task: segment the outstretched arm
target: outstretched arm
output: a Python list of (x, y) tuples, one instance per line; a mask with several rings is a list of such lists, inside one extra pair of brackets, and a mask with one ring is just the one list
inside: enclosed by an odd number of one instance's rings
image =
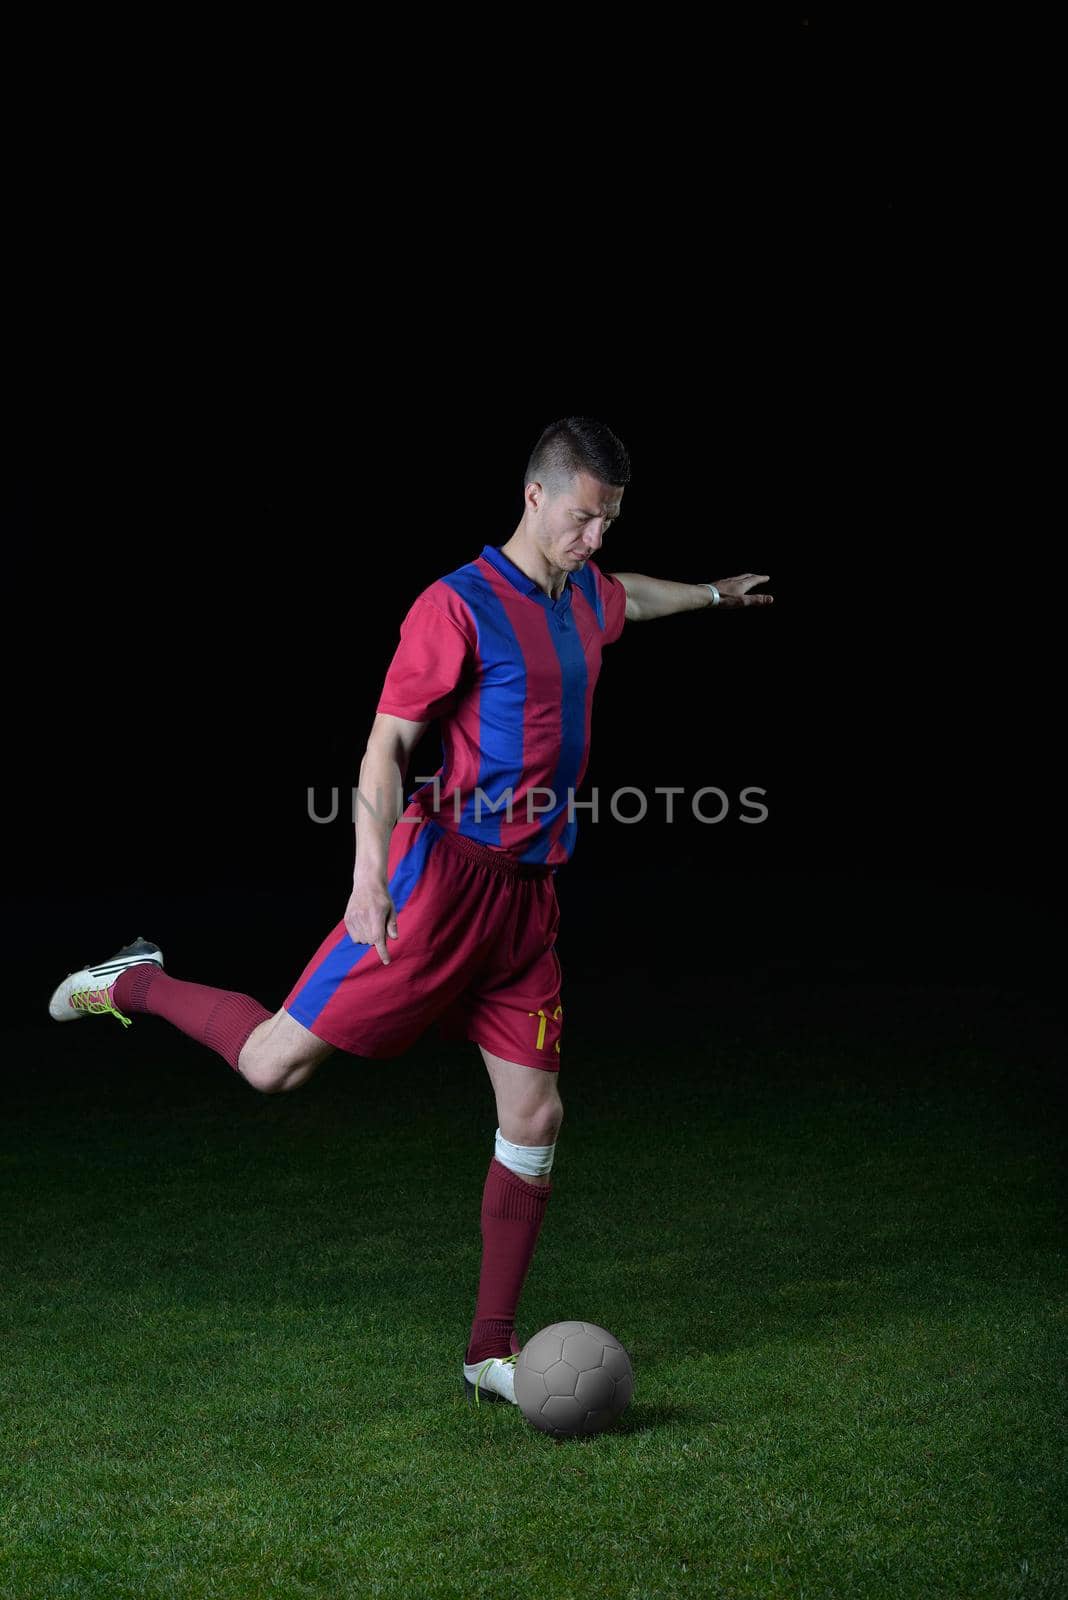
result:
[[(613, 574), (626, 590), (626, 620), (646, 620), (717, 604), (711, 591), (705, 584), (680, 583), (639, 574), (622, 572)], [(747, 593), (754, 585), (768, 581), (768, 575), (747, 573), (736, 577), (713, 580), (721, 598), (719, 603), (726, 606), (769, 605), (773, 603), (773, 595)]]

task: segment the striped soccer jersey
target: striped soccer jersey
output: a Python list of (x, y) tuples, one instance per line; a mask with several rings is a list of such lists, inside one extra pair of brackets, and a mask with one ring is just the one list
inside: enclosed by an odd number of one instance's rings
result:
[(477, 558), (434, 582), (416, 598), (402, 624), (400, 641), (385, 678), (377, 710), (413, 721), (440, 720), (443, 761), (434, 777), (409, 796), (404, 816), (430, 815), (441, 826), (526, 861), (556, 866), (570, 859), (578, 830), (572, 802), (586, 771), (589, 751), (592, 696), (600, 672), (602, 647), (618, 638), (624, 625), (626, 593), (618, 578), (601, 572), (592, 560), (568, 577), (559, 599), (554, 601), (497, 548), (487, 544)]

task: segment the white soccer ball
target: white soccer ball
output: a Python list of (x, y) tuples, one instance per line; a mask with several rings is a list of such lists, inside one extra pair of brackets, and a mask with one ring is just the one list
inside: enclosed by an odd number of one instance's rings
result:
[(534, 1427), (557, 1438), (597, 1434), (611, 1426), (630, 1402), (635, 1384), (629, 1355), (614, 1335), (598, 1325), (582, 1321), (564, 1321), (544, 1327), (524, 1345), (515, 1364), (514, 1393), (521, 1412)]

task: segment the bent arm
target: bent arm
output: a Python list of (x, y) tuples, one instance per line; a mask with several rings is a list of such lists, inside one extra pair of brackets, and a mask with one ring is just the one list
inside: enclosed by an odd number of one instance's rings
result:
[(386, 881), (390, 836), (403, 807), (403, 784), (412, 752), (429, 723), (409, 720), (378, 712), (373, 724), (360, 770), (356, 817), (356, 857), (353, 882)]

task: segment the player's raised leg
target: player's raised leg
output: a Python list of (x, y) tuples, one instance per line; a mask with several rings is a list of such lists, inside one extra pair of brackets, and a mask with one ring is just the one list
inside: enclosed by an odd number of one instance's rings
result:
[(497, 1101), (498, 1129), (484, 1187), (481, 1214), (483, 1252), (475, 1314), (464, 1364), (465, 1392), (469, 1398), (500, 1398), (514, 1401), (514, 1360), (521, 1347), (514, 1326), (519, 1299), (534, 1253), (552, 1186), (549, 1178), (563, 1113), (557, 1082), (558, 1073), (505, 1060), (480, 1046)]
[(174, 978), (163, 970), (163, 954), (158, 946), (140, 937), (111, 957), (68, 974), (53, 992), (48, 1010), (55, 1021), (70, 1021), (93, 1015), (112, 1015), (126, 1028), (135, 1014), (158, 1015), (219, 1054), (255, 1088), (267, 1093), (298, 1087), (334, 1049), (282, 1010), (273, 1015), (250, 995)]

